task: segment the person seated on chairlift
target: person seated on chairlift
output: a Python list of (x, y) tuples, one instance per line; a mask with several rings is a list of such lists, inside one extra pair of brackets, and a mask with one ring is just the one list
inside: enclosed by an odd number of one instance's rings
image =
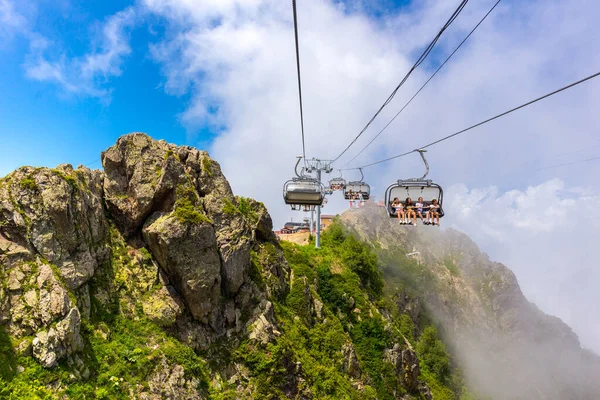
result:
[[(437, 199), (433, 199), (430, 206), (429, 205), (429, 210), (426, 215), (426, 218), (429, 222), (429, 224), (440, 226), (440, 216), (439, 212), (440, 206), (438, 203)], [(435, 221), (437, 217), (437, 224)]]
[(362, 191), (359, 191), (356, 196), (358, 201), (358, 206), (360, 207), (364, 205), (364, 202), (363, 195)]
[(395, 211), (398, 217), (399, 224), (403, 224), (404, 217), (404, 209), (403, 211), (404, 205), (399, 200), (396, 196), (391, 204), (392, 210)]
[(404, 206), (406, 210), (405, 215), (405, 222), (406, 224), (410, 224), (411, 215), (413, 219), (413, 225), (416, 226), (416, 214), (414, 210), (415, 209), (415, 205), (410, 197), (408, 197), (405, 202)]
[(347, 199), (350, 200), (350, 207), (352, 208), (354, 204), (353, 199), (354, 199), (354, 195), (352, 190), (348, 190), (346, 194)]
[(422, 197), (419, 197), (417, 203), (415, 203), (417, 217), (418, 217), (422, 220), (424, 224), (427, 224), (427, 222), (425, 218), (423, 216), (423, 212), (426, 207), (426, 205), (425, 205)]

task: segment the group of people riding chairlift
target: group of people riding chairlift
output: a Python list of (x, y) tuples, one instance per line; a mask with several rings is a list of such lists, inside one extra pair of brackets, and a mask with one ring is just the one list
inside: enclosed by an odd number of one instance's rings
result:
[(403, 203), (396, 196), (391, 204), (392, 209), (396, 212), (400, 224), (417, 225), (417, 217), (421, 219), (425, 225), (440, 225), (440, 206), (437, 199), (434, 199), (430, 202), (424, 202), (421, 196), (415, 204), (409, 196)]
[(354, 201), (358, 202), (357, 203), (357, 207), (365, 206), (364, 205), (365, 203), (363, 193), (359, 191), (358, 192), (354, 192), (350, 189), (346, 194), (346, 198), (351, 201), (350, 202), (350, 208), (354, 207)]

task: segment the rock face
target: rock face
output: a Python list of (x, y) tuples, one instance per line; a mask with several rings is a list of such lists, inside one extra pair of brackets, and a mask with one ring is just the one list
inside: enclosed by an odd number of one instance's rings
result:
[(56, 366), (59, 360), (82, 349), (82, 342), (79, 335), (80, 323), (80, 314), (75, 302), (74, 292), (85, 286), (97, 268), (109, 258), (109, 252), (105, 245), (107, 236), (107, 226), (102, 197), (102, 173), (81, 167), (75, 171), (69, 165), (62, 165), (55, 169), (23, 167), (0, 181), (0, 276), (7, 276), (7, 284), (0, 294), (0, 324), (6, 324), (9, 332), (17, 338), (33, 337), (33, 356), (47, 367)]
[[(153, 140), (145, 134), (136, 133), (121, 137), (116, 144), (101, 154), (104, 172), (62, 165), (54, 169), (24, 167), (0, 180), (0, 277), (7, 285), (0, 285), (0, 325), (6, 326), (11, 335), (29, 342), (24, 345), (44, 367), (52, 368), (62, 360), (82, 350), (81, 317), (87, 318), (92, 307), (115, 307), (114, 293), (118, 282), (125, 282), (139, 298), (120, 304), (121, 312), (136, 308), (136, 302), (145, 299), (139, 306), (147, 318), (165, 327), (171, 327), (184, 340), (198, 349), (207, 349), (210, 344), (222, 337), (245, 333), (244, 328), (259, 325), (272, 327), (273, 315), (266, 294), (286, 294), (289, 271), (272, 228), (271, 219), (262, 204), (234, 196), (218, 164), (203, 151)], [(180, 389), (196, 383), (183, 380), (181, 371), (175, 365), (167, 375), (158, 374), (152, 383), (149, 397), (194, 398), (193, 392)], [(258, 254), (264, 266), (264, 282), (259, 285), (249, 273), (252, 263), (252, 254)], [(90, 285), (91, 280), (106, 283)]]
[(77, 308), (73, 308), (65, 318), (56, 324), (56, 327), (52, 327), (46, 332), (44, 331), (38, 332), (32, 343), (33, 347), (33, 356), (45, 367), (53, 367), (57, 365), (59, 360), (63, 359), (66, 356), (83, 349), (83, 342), (79, 333), (81, 320), (79, 312)]
[(150, 220), (144, 229), (144, 237), (153, 255), (166, 273), (176, 289), (184, 298), (193, 316), (206, 323), (208, 316), (219, 303), (221, 287), (221, 263), (218, 251), (214, 229), (206, 222), (199, 224), (188, 223), (167, 215), (157, 216), (156, 220)]
[[(15, 246), (19, 246), (32, 254), (39, 255), (57, 267), (62, 278), (70, 289), (77, 289), (91, 277), (98, 265), (107, 259), (108, 253), (104, 246), (106, 238), (106, 221), (103, 208), (102, 193), (102, 174), (82, 167), (75, 171), (68, 165), (62, 165), (54, 169), (24, 167), (5, 178), (0, 185), (0, 226), (5, 246), (13, 246), (12, 254), (17, 250)], [(20, 257), (10, 257), (13, 261), (29, 259), (24, 251)]]
[(355, 379), (360, 379), (362, 373), (360, 367), (359, 363), (353, 344), (350, 342), (345, 344), (342, 348), (343, 361), (342, 366), (342, 371), (347, 374), (351, 377)]
[(415, 352), (410, 346), (404, 350), (396, 343), (393, 348), (385, 351), (385, 357), (396, 369), (396, 374), (400, 379), (404, 387), (406, 387), (410, 392), (414, 392), (418, 391), (420, 386), (427, 386), (420, 383), (418, 379), (420, 372), (419, 361)]

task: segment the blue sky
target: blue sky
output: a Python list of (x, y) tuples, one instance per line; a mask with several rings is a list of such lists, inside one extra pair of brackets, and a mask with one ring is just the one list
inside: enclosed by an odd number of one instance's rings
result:
[[(187, 143), (186, 128), (177, 120), (177, 114), (183, 111), (187, 96), (168, 96), (160, 87), (163, 78), (158, 65), (146, 57), (149, 42), (153, 39), (146, 26), (131, 32), (132, 55), (123, 61), (122, 76), (109, 78), (103, 86), (109, 88), (111, 94), (105, 98), (91, 97), (66, 93), (63, 88), (50, 82), (41, 82), (28, 78), (25, 73), (25, 64), (29, 51), (28, 39), (16, 31), (7, 46), (0, 47), (2, 74), (0, 78), (0, 136), (2, 142), (0, 162), (0, 176), (22, 165), (51, 166), (66, 162), (76, 165), (94, 163), (90, 166), (98, 169), (100, 152), (112, 145), (121, 134), (134, 131), (142, 131), (157, 134), (174, 143)], [(78, 56), (90, 50), (94, 34), (103, 20), (128, 5), (115, 2), (94, 1), (69, 4), (42, 2), (31, 21), (31, 29), (55, 42), (57, 47), (69, 55)]]
[[(127, 2), (58, 0), (29, 1), (0, 0), (0, 177), (23, 165), (54, 166), (61, 163), (86, 164), (99, 169), (99, 153), (113, 144), (121, 134), (143, 130), (155, 138), (206, 149), (220, 163), (235, 192), (265, 202), (277, 227), (291, 218), (300, 219), (305, 215), (291, 212), (281, 199), (281, 185), (291, 176), (300, 141), (291, 2), (276, 0), (138, 0)], [(600, 352), (600, 318), (591, 318), (600, 299), (595, 285), (600, 279), (600, 269), (593, 255), (600, 220), (588, 218), (600, 209), (600, 161), (579, 162), (600, 155), (600, 80), (595, 80), (429, 150), (430, 177), (444, 186), (447, 203), (444, 224), (466, 232), (494, 259), (508, 264), (515, 272), (526, 295), (544, 311), (559, 316), (575, 329), (585, 346)], [(595, 0), (505, 0), (415, 101), (357, 161), (365, 163), (410, 150), (600, 70), (600, 52), (598, 48), (600, 4)], [(309, 157), (332, 158), (354, 137), (400, 80), (457, 5), (459, 1), (427, 0), (411, 3), (390, 0), (298, 0), (307, 153)], [(432, 57), (415, 72), (395, 98), (340, 164), (344, 164), (392, 117), (497, 0), (472, 0), (440, 41)], [(422, 164), (416, 154), (364, 171), (376, 197), (394, 180), (422, 175)], [(324, 212), (336, 214), (348, 206), (339, 196), (332, 196)], [(568, 162), (577, 163), (559, 168), (541, 168)]]

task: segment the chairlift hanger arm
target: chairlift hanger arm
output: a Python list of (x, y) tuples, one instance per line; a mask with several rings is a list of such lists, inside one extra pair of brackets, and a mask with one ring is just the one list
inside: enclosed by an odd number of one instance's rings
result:
[(425, 173), (420, 179), (421, 180), (425, 180), (429, 172), (429, 166), (424, 154), (427, 150), (422, 149), (418, 149), (414, 151), (418, 151), (424, 163), (426, 168), (426, 172)]
[(303, 157), (301, 156), (297, 156), (298, 160), (296, 164), (294, 169), (297, 176), (298, 177), (300, 178), (301, 176), (302, 175), (298, 174), (297, 168), (299, 164)]

